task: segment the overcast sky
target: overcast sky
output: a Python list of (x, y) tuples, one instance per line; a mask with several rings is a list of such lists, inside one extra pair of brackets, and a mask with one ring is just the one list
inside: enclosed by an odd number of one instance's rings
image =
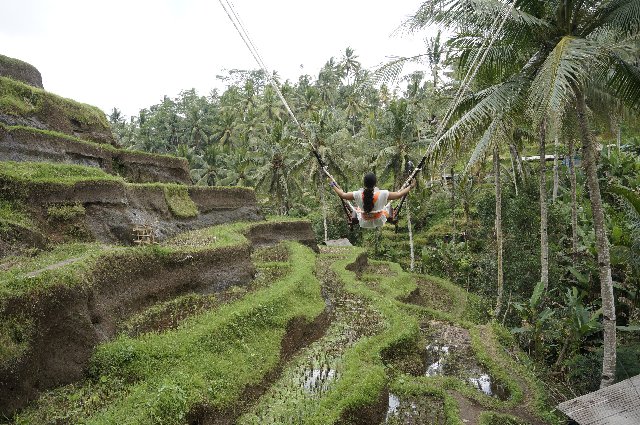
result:
[[(97, 106), (108, 112), (116, 106), (128, 116), (137, 114), (140, 109), (160, 102), (165, 94), (174, 98), (182, 89), (196, 88), (203, 96), (219, 85), (215, 77), (223, 69), (256, 69), (255, 63), (219, 4), (215, 0), (0, 0), (0, 53), (32, 63), (42, 73), (45, 89), (60, 95)], [(316, 77), (321, 66), (332, 56), (339, 58), (347, 46), (353, 47), (364, 67), (372, 68), (392, 55), (413, 55), (424, 51), (424, 38), (434, 33), (391, 35), (404, 20), (418, 9), (420, 0), (371, 1), (361, 0), (322, 0), (318, 1), (288, 0), (233, 0), (235, 6), (268, 67), (278, 71), (281, 76), (295, 81), (300, 74), (309, 74)]]

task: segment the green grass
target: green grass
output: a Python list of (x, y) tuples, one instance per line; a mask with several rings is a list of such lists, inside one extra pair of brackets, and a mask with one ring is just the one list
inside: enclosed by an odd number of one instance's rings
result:
[(25, 317), (15, 317), (8, 320), (2, 320), (0, 323), (0, 363), (5, 365), (9, 362), (20, 357), (28, 348), (31, 335), (34, 331), (33, 320)]
[(110, 131), (110, 125), (104, 113), (99, 108), (64, 98), (6, 77), (0, 77), (0, 111), (10, 115), (25, 116), (38, 116), (44, 118), (53, 110), (57, 110), (66, 117), (87, 125), (100, 128), (106, 131)]
[[(417, 320), (402, 313), (398, 306), (398, 302), (369, 288), (362, 282), (358, 280), (354, 272), (346, 270), (347, 265), (353, 263), (362, 250), (351, 249), (346, 259), (340, 260), (332, 264), (331, 269), (344, 283), (345, 290), (370, 302), (372, 308), (382, 316), (385, 322), (383, 332), (371, 337), (364, 337), (345, 353), (342, 360), (343, 375), (320, 402), (317, 410), (304, 422), (310, 424), (325, 424), (334, 423), (345, 415), (357, 415), (359, 409), (374, 404), (383, 392), (387, 382), (386, 368), (382, 360), (383, 353), (401, 349), (406, 345), (413, 346), (417, 340), (419, 330)], [(395, 277), (384, 277), (379, 283), (397, 296), (406, 296), (415, 287), (408, 282), (393, 289)]]
[(35, 226), (24, 205), (18, 201), (11, 201), (3, 199), (0, 199), (0, 230), (4, 229), (3, 223), (12, 224), (31, 229)]
[(209, 247), (214, 247), (218, 248), (232, 245), (249, 244), (249, 240), (243, 234), (251, 228), (251, 223), (239, 222), (235, 223), (209, 227), (180, 234), (164, 242), (163, 245), (171, 249), (178, 250), (182, 250), (195, 251)]
[(56, 221), (66, 221), (71, 220), (78, 217), (84, 216), (86, 212), (85, 207), (81, 204), (78, 203), (74, 204), (68, 204), (52, 205), (47, 208), (47, 216), (49, 220)]
[(56, 164), (36, 162), (18, 162), (6, 161), (1, 163), (0, 170), (0, 180), (12, 181), (25, 184), (55, 184), (59, 185), (70, 186), (80, 182), (93, 181), (108, 181), (124, 183), (124, 180), (120, 177), (109, 174), (99, 168), (76, 165)]
[(199, 212), (197, 207), (190, 197), (187, 186), (175, 185), (166, 184), (163, 188), (165, 199), (173, 215), (179, 218), (190, 218), (198, 216)]
[(35, 69), (32, 65), (19, 59), (13, 58), (3, 55), (0, 54), (0, 64), (5, 64), (9, 66), (12, 66), (27, 67)]
[(478, 421), (479, 425), (528, 425), (528, 422), (522, 420), (518, 418), (514, 417), (510, 415), (501, 414), (493, 412), (482, 412)]
[[(308, 249), (296, 244), (287, 244), (290, 255), (275, 252), (263, 257), (255, 256), (265, 268), (278, 266), (277, 277), (235, 302), (204, 311), (181, 321), (177, 328), (160, 333), (146, 333), (136, 337), (122, 336), (98, 347), (91, 362), (91, 379), (81, 384), (68, 386), (45, 394), (35, 406), (18, 416), (16, 423), (78, 423), (93, 424), (184, 423), (187, 413), (200, 406), (221, 410), (238, 406), (242, 392), (248, 385), (257, 384), (279, 361), (280, 344), (288, 321), (295, 317), (315, 318), (324, 306), (318, 281), (314, 274), (315, 256)], [(397, 264), (374, 261), (370, 265), (387, 267), (388, 273), (374, 274), (367, 270), (360, 278), (346, 267), (365, 251), (356, 248), (341, 250), (341, 258), (334, 254), (320, 254), (334, 260), (331, 268), (353, 299), (362, 300), (381, 319), (382, 327), (379, 333), (361, 338), (345, 350), (339, 361), (340, 376), (297, 423), (314, 424), (331, 424), (357, 416), (362, 409), (377, 402), (386, 388), (402, 396), (430, 396), (442, 401), (447, 425), (461, 425), (457, 403), (449, 392), (456, 391), (486, 409), (480, 424), (519, 424), (514, 418), (497, 412), (504, 412), (533, 398), (527, 409), (546, 423), (560, 423), (546, 403), (544, 391), (533, 373), (524, 353), (517, 352), (518, 362), (506, 352), (516, 350), (514, 338), (503, 328), (495, 324), (479, 326), (472, 322), (475, 301), (462, 289), (444, 280), (405, 272)], [(404, 375), (385, 364), (385, 358), (416, 348), (421, 338), (418, 323), (426, 319), (446, 321), (470, 331), (473, 354), (493, 377), (508, 388), (511, 397), (505, 401), (484, 395), (462, 380), (453, 376), (415, 377)], [(151, 256), (246, 244), (245, 234), (252, 224), (237, 223), (194, 231), (174, 238), (151, 250), (127, 248), (117, 255), (129, 255), (129, 250)], [(417, 278), (434, 280), (434, 289), (449, 296), (456, 307), (447, 313), (428, 307), (407, 305), (399, 301), (415, 290)], [(9, 341), (7, 356), (16, 356), (25, 348), (18, 343), (29, 330), (28, 325), (18, 329), (0, 330), (0, 341)], [(178, 301), (149, 310), (150, 314), (159, 314), (183, 303)], [(296, 396), (293, 391), (282, 397), (283, 406), (272, 406), (277, 411)], [(39, 260), (37, 268), (56, 260), (52, 258)], [(22, 274), (35, 266), (23, 264)], [(106, 262), (116, 257), (102, 257)]]
[[(184, 233), (166, 241), (162, 244), (142, 247), (125, 247), (107, 246), (96, 243), (75, 243), (59, 245), (50, 251), (43, 252), (36, 256), (25, 256), (14, 258), (13, 265), (6, 270), (0, 271), (0, 303), (5, 299), (46, 291), (53, 286), (58, 285), (74, 286), (79, 285), (91, 285), (94, 271), (100, 266), (106, 264), (120, 264), (135, 258), (141, 261), (163, 260), (175, 255), (181, 255), (214, 249), (218, 249), (235, 246), (239, 248), (251, 244), (244, 234), (254, 226), (262, 223), (238, 222), (230, 224), (220, 225)], [(79, 258), (79, 260), (51, 270), (44, 271), (36, 276), (29, 276), (32, 272), (41, 270), (66, 260)]]
[[(0, 302), (4, 299), (45, 290), (54, 285), (66, 285), (71, 286), (89, 281), (93, 268), (98, 258), (117, 249), (113, 248), (106, 248), (100, 244), (90, 243), (72, 243), (74, 244), (58, 245), (52, 251), (44, 252), (34, 257), (26, 256), (13, 258), (14, 265), (7, 270), (0, 271)], [(63, 261), (80, 258), (81, 260), (50, 270), (44, 270)], [(36, 276), (31, 274), (41, 270)]]
[[(98, 347), (91, 363), (92, 380), (85, 385), (105, 397), (92, 403), (85, 402), (90, 398), (86, 390), (76, 387), (58, 397), (43, 398), (40, 409), (27, 411), (17, 417), (16, 424), (39, 423), (53, 423), (56, 417), (66, 414), (72, 423), (99, 424), (136, 424), (147, 423), (182, 424), (189, 411), (199, 405), (205, 405), (215, 409), (229, 408), (236, 403), (247, 385), (256, 384), (278, 363), (281, 343), (287, 325), (294, 317), (302, 317), (311, 322), (324, 308), (324, 302), (320, 294), (320, 285), (314, 274), (314, 253), (309, 249), (297, 244), (288, 244), (291, 253), (290, 262), (298, 265), (281, 279), (268, 287), (250, 294), (236, 302), (186, 320), (177, 329), (159, 334), (145, 334), (137, 338), (122, 336)], [(71, 400), (77, 401), (73, 412), (55, 408)]]

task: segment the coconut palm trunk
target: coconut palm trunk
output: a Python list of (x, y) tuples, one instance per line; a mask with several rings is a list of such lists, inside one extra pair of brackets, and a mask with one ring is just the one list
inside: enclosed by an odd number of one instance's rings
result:
[(558, 149), (558, 137), (556, 136), (554, 140), (554, 153), (553, 176), (553, 183), (552, 202), (555, 203), (557, 199), (558, 195), (559, 183), (559, 172)]
[(571, 224), (572, 238), (571, 236), (572, 244), (572, 265), (576, 268), (578, 256), (578, 237), (577, 230), (578, 226), (577, 219), (577, 183), (574, 159), (574, 140), (570, 138), (569, 145), (569, 161), (568, 163), (570, 175), (571, 195)]
[(495, 227), (496, 238), (497, 258), (497, 298), (496, 307), (494, 313), (494, 317), (497, 319), (500, 313), (502, 307), (503, 289), (503, 241), (502, 228), (501, 205), (501, 192), (500, 169), (499, 147), (496, 142), (493, 153), (493, 161), (495, 185), (496, 204), (495, 205), (496, 212)]
[(410, 252), (410, 271), (413, 272), (415, 267), (415, 255), (413, 237), (412, 225), (411, 218), (409, 202), (409, 198), (407, 198), (405, 202), (405, 207), (407, 222), (409, 238)]
[(322, 211), (323, 221), (324, 239), (325, 245), (328, 240), (328, 236), (327, 213), (327, 208), (325, 196), (325, 190), (322, 186), (323, 177), (322, 172), (318, 170), (319, 179), (318, 180), (318, 189), (320, 193)]
[(453, 168), (451, 168), (451, 204), (452, 226), (452, 241), (455, 245), (456, 240), (457, 228), (456, 218), (455, 205), (455, 172)]
[(539, 133), (540, 141), (540, 188), (539, 192), (540, 200), (540, 236), (541, 258), (541, 280), (543, 283), (545, 291), (547, 290), (549, 281), (549, 256), (548, 233), (548, 210), (546, 188), (546, 160), (545, 156), (546, 140), (546, 123), (543, 121), (540, 125)]
[(597, 162), (595, 141), (589, 129), (586, 114), (586, 104), (583, 91), (576, 89), (576, 105), (579, 128), (582, 140), (583, 166), (586, 176), (595, 230), (597, 254), (601, 291), (603, 315), (604, 341), (604, 352), (600, 387), (603, 388), (614, 383), (616, 366), (616, 321), (614, 295), (610, 262), (609, 242), (606, 232), (605, 221), (597, 172)]

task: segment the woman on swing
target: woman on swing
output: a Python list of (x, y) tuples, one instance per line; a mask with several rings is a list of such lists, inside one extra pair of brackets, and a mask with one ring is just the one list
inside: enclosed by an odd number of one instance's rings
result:
[(357, 216), (360, 227), (365, 228), (374, 228), (383, 226), (393, 215), (393, 209), (389, 201), (400, 199), (408, 193), (415, 185), (415, 178), (411, 183), (411, 185), (401, 190), (392, 192), (387, 190), (381, 190), (376, 187), (377, 179), (374, 173), (367, 173), (364, 177), (364, 187), (354, 192), (344, 192), (333, 179), (330, 183), (330, 185), (338, 196), (345, 200), (354, 201), (353, 213)]

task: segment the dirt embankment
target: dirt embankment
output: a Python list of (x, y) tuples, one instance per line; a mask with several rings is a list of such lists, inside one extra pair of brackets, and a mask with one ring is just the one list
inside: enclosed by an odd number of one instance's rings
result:
[(268, 223), (252, 226), (247, 235), (256, 247), (276, 244), (281, 241), (288, 240), (295, 240), (305, 245), (318, 252), (318, 248), (312, 228), (309, 222), (301, 221), (296, 222), (290, 222)]
[[(113, 337), (120, 322), (149, 306), (188, 293), (210, 293), (223, 290), (233, 285), (245, 285), (253, 279), (255, 269), (251, 260), (252, 244), (189, 252), (184, 252), (165, 255), (151, 253), (136, 255), (113, 253), (101, 259), (92, 275), (91, 282), (83, 286), (70, 287), (62, 285), (56, 286), (42, 293), (34, 293), (13, 299), (4, 300), (0, 308), (0, 319), (9, 321), (27, 318), (32, 321), (33, 334), (29, 336), (29, 349), (20, 358), (0, 365), (0, 415), (10, 415), (35, 398), (42, 391), (79, 380), (86, 375), (89, 360), (95, 346)], [(310, 243), (308, 236), (313, 234), (309, 223), (284, 223), (278, 227), (283, 233), (272, 239), (272, 243), (287, 239)], [(254, 225), (247, 238), (261, 245), (266, 244), (272, 224)], [(286, 345), (285, 351), (296, 351)]]
[[(71, 186), (34, 184), (24, 187), (11, 182), (0, 182), (0, 196), (10, 199), (21, 196), (42, 231), (54, 240), (75, 239), (77, 235), (84, 235), (83, 239), (96, 240), (102, 242), (132, 245), (135, 238), (133, 226), (145, 224), (150, 225), (158, 242), (182, 232), (237, 221), (258, 221), (263, 218), (259, 213), (254, 192), (250, 189), (238, 188), (188, 188), (189, 196), (197, 209), (197, 215), (190, 217), (178, 217), (172, 212), (163, 187), (154, 185), (128, 185), (115, 181), (103, 181), (81, 182)], [(84, 208), (81, 213), (64, 220), (53, 220), (50, 214), (51, 208), (65, 205), (80, 205)], [(286, 235), (280, 239), (288, 239)], [(277, 235), (270, 239), (277, 239)]]
[(5, 128), (0, 125), (0, 161), (12, 161), (51, 162), (82, 165), (86, 166), (99, 167), (111, 174), (118, 174), (132, 182), (141, 183), (151, 183), (155, 182), (170, 183), (191, 184), (191, 180), (187, 161), (183, 158), (154, 155), (145, 153), (105, 148), (97, 144), (84, 142), (47, 133), (21, 128)]
[(251, 247), (246, 245), (196, 252), (189, 254), (172, 254), (168, 259), (158, 255), (111, 254), (101, 259), (92, 277), (92, 282), (83, 287), (56, 286), (47, 292), (4, 301), (1, 315), (5, 321), (17, 317), (29, 317), (33, 322), (34, 334), (30, 336), (29, 351), (17, 361), (0, 365), (0, 412), (7, 413), (23, 406), (41, 391), (83, 378), (93, 347), (113, 337), (118, 322), (151, 305), (188, 292), (205, 293), (223, 289), (229, 286), (247, 284), (252, 278), (255, 271), (250, 259)]

